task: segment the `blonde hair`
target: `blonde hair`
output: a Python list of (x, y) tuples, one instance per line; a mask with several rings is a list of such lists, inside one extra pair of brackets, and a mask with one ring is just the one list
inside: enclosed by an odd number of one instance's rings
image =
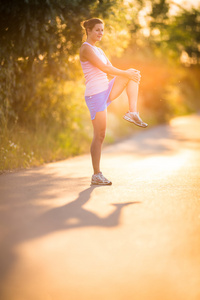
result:
[(104, 24), (103, 20), (102, 20), (98, 18), (92, 18), (87, 20), (86, 20), (82, 22), (81, 21), (81, 26), (84, 30), (87, 37), (88, 33), (87, 29), (88, 31), (88, 29), (92, 30), (96, 24)]

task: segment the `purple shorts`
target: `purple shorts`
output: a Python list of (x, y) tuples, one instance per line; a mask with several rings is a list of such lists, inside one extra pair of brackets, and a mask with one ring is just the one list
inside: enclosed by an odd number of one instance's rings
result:
[(91, 120), (94, 120), (97, 112), (103, 111), (110, 105), (111, 101), (109, 96), (113, 86), (115, 79), (114, 77), (109, 83), (108, 88), (108, 89), (104, 91), (97, 94), (95, 94), (91, 96), (85, 96), (85, 100), (91, 116)]

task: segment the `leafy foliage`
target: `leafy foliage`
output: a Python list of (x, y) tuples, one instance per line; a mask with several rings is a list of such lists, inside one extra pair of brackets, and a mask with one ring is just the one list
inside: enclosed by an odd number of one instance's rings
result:
[(35, 58), (39, 58), (40, 55), (47, 55), (48, 59), (53, 59), (55, 56), (59, 57), (62, 52), (68, 55), (73, 55), (77, 50), (80, 45), (81, 38), (80, 23), (83, 19), (91, 17), (92, 12), (93, 13), (104, 16), (109, 12), (112, 2), (108, 0), (104, 1), (88, 0), (20, 0), (16, 1), (11, 0), (1, 1), (0, 12), (0, 23), (1, 33), (0, 37), (1, 49), (1, 57), (10, 57), (11, 53), (17, 58), (19, 57), (28, 58), (28, 62), (31, 64)]
[[(109, 14), (113, 2), (109, 0), (100, 1), (92, 0), (27, 0), (21, 0), (17, 1), (10, 0), (6, 1), (1, 1), (0, 10), (0, 64), (1, 68), (0, 95), (0, 107), (1, 121), (8, 122), (19, 122), (22, 124), (34, 124), (37, 120), (37, 110), (43, 107), (43, 102), (37, 95), (37, 86), (46, 78), (51, 77), (54, 81), (58, 82), (63, 79), (68, 80), (73, 78), (71, 65), (73, 64), (73, 73), (78, 74), (75, 56), (80, 46), (82, 37), (82, 32), (80, 26), (82, 20), (90, 17), (94, 14), (105, 16)], [(50, 95), (48, 90), (46, 95)]]
[(200, 10), (193, 7), (190, 11), (187, 10), (179, 6), (179, 12), (175, 15), (171, 16), (169, 12), (171, 2), (167, 0), (160, 0), (158, 1), (152, 1), (152, 7), (151, 11), (149, 15), (150, 19), (149, 25), (151, 30), (151, 41), (156, 44), (154, 46), (159, 47), (160, 51), (172, 56), (180, 58), (183, 51), (187, 54), (190, 59), (190, 62), (195, 63), (200, 63), (200, 33)]

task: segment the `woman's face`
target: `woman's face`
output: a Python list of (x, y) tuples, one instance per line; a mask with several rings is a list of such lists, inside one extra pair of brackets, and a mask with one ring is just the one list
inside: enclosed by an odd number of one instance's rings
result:
[(88, 36), (93, 40), (96, 41), (100, 41), (103, 35), (104, 31), (104, 24), (96, 24), (91, 31), (89, 28), (88, 32)]

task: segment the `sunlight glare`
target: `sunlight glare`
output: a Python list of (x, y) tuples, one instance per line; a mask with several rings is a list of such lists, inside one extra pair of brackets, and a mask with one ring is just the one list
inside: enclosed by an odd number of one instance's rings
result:
[(152, 171), (157, 173), (162, 174), (162, 177), (165, 177), (173, 173), (177, 170), (181, 168), (184, 164), (188, 157), (187, 153), (183, 152), (184, 153), (177, 153), (177, 155), (170, 156), (152, 157), (146, 159), (148, 160), (145, 160), (145, 164), (148, 164), (149, 168), (151, 168)]

